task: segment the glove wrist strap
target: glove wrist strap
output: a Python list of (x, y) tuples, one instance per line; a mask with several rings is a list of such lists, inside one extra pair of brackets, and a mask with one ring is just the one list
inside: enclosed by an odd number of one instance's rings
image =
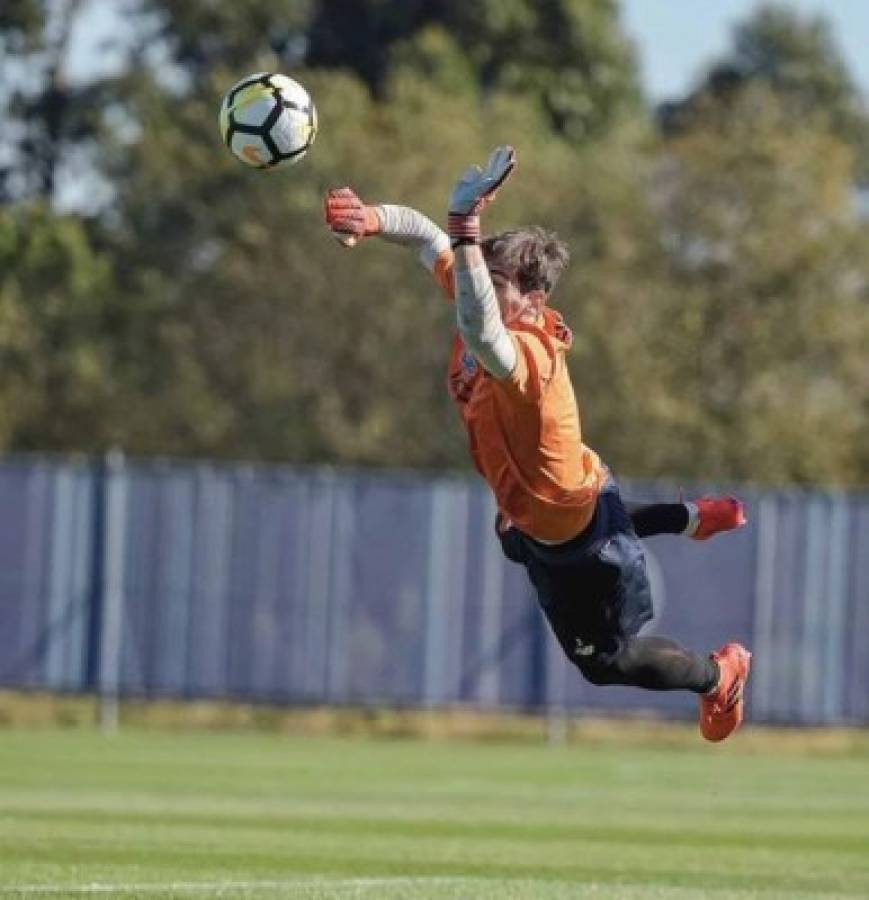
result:
[(365, 236), (370, 236), (380, 234), (382, 230), (382, 222), (375, 206), (363, 206), (364, 226), (364, 232)]
[(453, 247), (463, 244), (479, 244), (481, 236), (480, 221), (479, 216), (474, 214), (448, 213), (448, 233)]

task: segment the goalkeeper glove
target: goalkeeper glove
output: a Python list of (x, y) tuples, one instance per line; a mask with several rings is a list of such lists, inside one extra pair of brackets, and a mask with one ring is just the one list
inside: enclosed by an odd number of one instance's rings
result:
[(380, 233), (382, 225), (374, 207), (365, 205), (350, 187), (329, 189), (324, 200), (325, 221), (332, 231), (334, 237), (347, 247), (353, 247), (362, 238)]
[(476, 244), (480, 239), (479, 213), (493, 200), (499, 188), (511, 174), (516, 164), (516, 152), (512, 146), (500, 146), (493, 151), (483, 169), (476, 165), (469, 168), (454, 187), (449, 200), (448, 231), (453, 246), (469, 243)]

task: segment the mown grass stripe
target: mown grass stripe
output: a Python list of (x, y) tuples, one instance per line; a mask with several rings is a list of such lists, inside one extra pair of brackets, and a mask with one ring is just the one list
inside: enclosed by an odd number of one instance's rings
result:
[(14, 807), (3, 809), (0, 831), (6, 818), (13, 820), (13, 830), (19, 833), (27, 821), (68, 825), (78, 830), (83, 824), (101, 827), (158, 825), (162, 831), (194, 829), (343, 835), (350, 837), (369, 834), (398, 839), (468, 839), (518, 841), (536, 843), (559, 841), (600, 844), (647, 845), (671, 847), (776, 850), (869, 854), (866, 835), (847, 829), (819, 834), (812, 822), (794, 824), (805, 832), (768, 830), (748, 822), (740, 831), (707, 824), (690, 829), (669, 827), (656, 822), (647, 822), (644, 827), (605, 825), (594, 823), (522, 823), (480, 819), (472, 821), (409, 818), (395, 819), (369, 815), (339, 816), (324, 814), (254, 816), (149, 811), (59, 810)]
[(191, 884), (190, 892), (230, 898), (347, 896), (395, 900), (596, 898), (600, 900), (752, 900), (869, 898), (869, 761), (864, 755), (790, 758), (722, 752), (640, 751), (619, 746), (551, 748), (530, 745), (368, 740), (318, 740), (259, 734), (227, 736), (127, 733), (107, 742), (94, 733), (32, 732), (8, 732), (0, 740), (0, 897), (24, 895), (17, 888), (51, 888), (52, 896), (80, 896), (88, 885), (125, 885), (124, 900), (172, 895), (167, 885)]

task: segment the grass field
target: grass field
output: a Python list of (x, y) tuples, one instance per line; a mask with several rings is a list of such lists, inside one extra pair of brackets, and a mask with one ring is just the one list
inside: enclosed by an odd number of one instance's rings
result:
[(694, 740), (680, 748), (611, 742), (556, 747), (527, 743), (286, 737), (273, 734), (129, 731), (108, 739), (86, 730), (0, 730), (0, 893), (1, 897), (442, 898), (751, 898), (869, 898), (869, 757), (864, 754), (812, 754), (749, 750), (748, 742), (709, 748)]

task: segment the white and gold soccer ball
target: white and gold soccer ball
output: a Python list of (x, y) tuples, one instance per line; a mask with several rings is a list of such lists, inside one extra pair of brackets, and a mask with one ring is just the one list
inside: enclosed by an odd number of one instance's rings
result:
[(233, 154), (246, 165), (257, 168), (272, 168), (277, 166), (294, 164), (303, 158), (317, 135), (317, 114), (315, 106), (307, 90), (295, 80), (281, 74), (257, 73), (241, 79), (228, 90), (222, 102), (219, 115), (219, 125), (222, 138)]

